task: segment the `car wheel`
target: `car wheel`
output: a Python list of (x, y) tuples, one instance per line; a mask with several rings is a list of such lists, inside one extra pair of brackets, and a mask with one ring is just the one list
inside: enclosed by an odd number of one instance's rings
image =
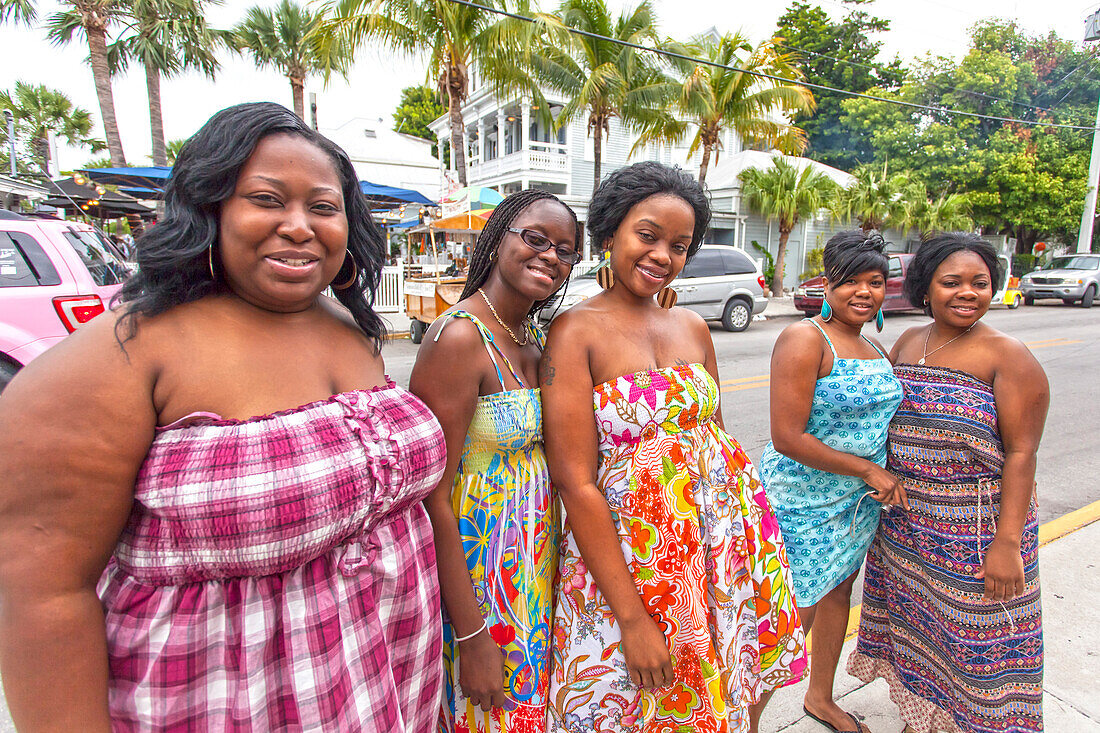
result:
[(1033, 306), (1034, 304), (1034, 297), (1030, 296), (1024, 296), (1023, 303), (1028, 306)]
[(1017, 294), (1012, 297), (1012, 298), (1007, 304), (1008, 309), (1015, 309), (1019, 307), (1021, 303), (1021, 295)]
[(1084, 294), (1081, 301), (1081, 307), (1086, 308), (1091, 308), (1096, 294), (1096, 285), (1088, 287)]
[(5, 360), (0, 359), (0, 393), (4, 390), (19, 370), (19, 366)]
[(740, 332), (745, 330), (751, 322), (752, 313), (750, 308), (742, 299), (733, 299), (726, 306), (722, 318), (723, 327), (728, 331), (735, 332)]
[(427, 328), (424, 323), (415, 319), (410, 322), (409, 330), (410, 332), (410, 339), (413, 344), (418, 344), (422, 343), (423, 337)]

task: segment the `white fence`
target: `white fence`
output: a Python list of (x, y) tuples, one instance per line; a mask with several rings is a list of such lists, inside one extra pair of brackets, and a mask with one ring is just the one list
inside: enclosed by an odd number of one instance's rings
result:
[(381, 279), (379, 287), (375, 294), (374, 311), (384, 313), (404, 313), (404, 266), (402, 262), (394, 266), (386, 266), (382, 268)]

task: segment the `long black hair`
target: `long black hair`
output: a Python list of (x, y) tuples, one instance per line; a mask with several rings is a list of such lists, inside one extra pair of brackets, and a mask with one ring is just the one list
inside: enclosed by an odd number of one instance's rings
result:
[(824, 273), (831, 286), (838, 285), (853, 276), (870, 271), (879, 271), (885, 279), (888, 273), (889, 259), (885, 252), (887, 243), (878, 231), (873, 230), (865, 231), (857, 229), (838, 232), (829, 239), (824, 248), (822, 258)]
[(1001, 266), (995, 250), (991, 244), (977, 235), (963, 232), (947, 232), (930, 238), (922, 243), (909, 265), (904, 283), (904, 293), (914, 307), (924, 308), (927, 314), (932, 315), (925, 301), (934, 273), (941, 263), (951, 255), (960, 251), (971, 251), (978, 255), (985, 263), (991, 276), (991, 285), (995, 292), (1001, 277)]
[[(212, 276), (209, 262), (210, 248), (217, 245), (221, 204), (232, 196), (240, 171), (261, 139), (273, 134), (297, 135), (320, 148), (331, 158), (341, 183), (348, 226), (347, 250), (359, 274), (349, 287), (334, 291), (337, 299), (350, 311), (361, 330), (379, 345), (386, 328), (372, 306), (386, 252), (384, 238), (360, 192), (358, 178), (345, 151), (306, 125), (297, 115), (279, 104), (262, 102), (241, 104), (224, 109), (210, 118), (182, 147), (165, 190), (165, 216), (134, 243), (138, 272), (126, 282), (116, 298), (127, 307), (117, 325), (128, 324), (127, 338), (134, 336), (138, 316), (155, 316), (179, 304), (190, 302), (221, 291), (226, 285)], [(351, 276), (350, 267), (344, 266), (336, 279), (342, 282)]]
[[(460, 299), (464, 299), (473, 295), (487, 280), (493, 265), (493, 258), (503, 238), (514, 219), (536, 201), (545, 200), (555, 201), (567, 210), (572, 218), (576, 229), (575, 245), (578, 250), (582, 244), (583, 231), (573, 210), (558, 198), (547, 191), (536, 189), (528, 189), (510, 195), (495, 208), (478, 237), (471, 256), (467, 280)], [(535, 302), (528, 315), (534, 314), (552, 300), (559, 290), (568, 282), (568, 277), (559, 288), (546, 299)]]
[(651, 196), (662, 194), (671, 195), (681, 198), (692, 207), (694, 214), (694, 228), (692, 240), (687, 252), (688, 260), (700, 249), (711, 218), (711, 207), (703, 186), (693, 177), (685, 173), (678, 167), (666, 165), (652, 161), (644, 161), (615, 170), (603, 180), (594, 195), (588, 208), (587, 225), (594, 246), (603, 248), (607, 240), (612, 238), (629, 211), (637, 204)]

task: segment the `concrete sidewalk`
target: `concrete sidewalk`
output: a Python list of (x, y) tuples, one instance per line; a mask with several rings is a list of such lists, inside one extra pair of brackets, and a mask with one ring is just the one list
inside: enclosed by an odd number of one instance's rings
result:
[[(1100, 562), (1097, 551), (1100, 542), (1100, 501), (1044, 526), (1041, 536), (1048, 535), (1049, 543), (1040, 548), (1040, 567), (1042, 594), (1045, 656), (1043, 709), (1046, 729), (1049, 733), (1100, 733)], [(855, 713), (873, 733), (900, 733), (904, 725), (890, 698), (888, 685), (881, 680), (866, 684), (843, 672), (847, 658), (855, 646), (855, 638), (850, 638), (844, 648), (834, 690), (838, 703), (843, 709)], [(807, 682), (777, 691), (768, 707), (761, 725), (761, 733), (821, 733), (827, 729), (806, 716), (801, 709)]]

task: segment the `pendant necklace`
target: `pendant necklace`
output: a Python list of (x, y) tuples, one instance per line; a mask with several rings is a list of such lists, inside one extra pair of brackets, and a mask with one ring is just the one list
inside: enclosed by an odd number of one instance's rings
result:
[(478, 288), (478, 291), (481, 295), (496, 321), (503, 327), (514, 343), (522, 347), (528, 345), (530, 339), (528, 331), (524, 330), (525, 339), (521, 342), (510, 327), (501, 319), (492, 303), (482, 288)]
[(931, 324), (927, 333), (924, 344), (924, 354), (917, 362), (918, 365), (925, 365), (928, 356), (940, 350), (959, 338), (960, 338), (970, 331), (976, 323), (976, 322), (961, 333), (950, 339), (940, 346), (930, 352), (928, 350), (928, 343), (932, 328)]

